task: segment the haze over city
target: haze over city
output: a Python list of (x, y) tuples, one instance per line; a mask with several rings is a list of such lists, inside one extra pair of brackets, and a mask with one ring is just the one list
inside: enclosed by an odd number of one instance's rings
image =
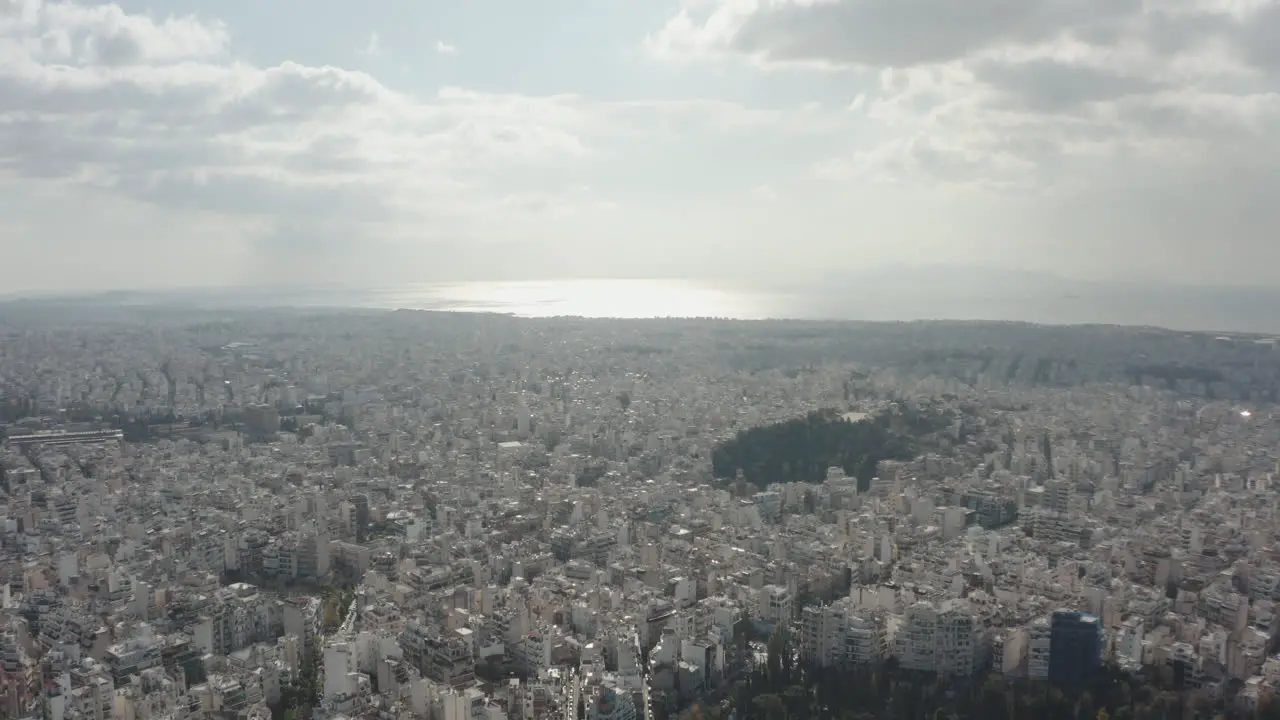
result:
[(541, 280), (571, 278), (659, 277), (759, 289), (930, 263), (1051, 274), (1067, 279), (1274, 287), (1277, 153), (1271, 129), (1280, 113), (1280, 5), (1226, 0), (975, 0), (960, 7), (944, 0), (751, 1), (747, 0), (343, 3), (330, 0), (81, 3), (0, 0), (0, 289), (9, 293), (145, 288)]

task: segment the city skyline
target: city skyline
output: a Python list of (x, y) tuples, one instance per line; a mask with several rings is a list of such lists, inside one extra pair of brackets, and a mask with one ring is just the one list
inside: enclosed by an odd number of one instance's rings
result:
[(1275, 717), (1280, 661), (1274, 652), (1280, 587), (1275, 500), (1280, 474), (1280, 340), (1101, 326), (1062, 328), (1009, 323), (832, 323), (512, 318), (492, 314), (159, 307), (136, 317), (96, 317), (92, 304), (48, 303), (36, 327), (0, 307), (0, 572), (0, 715), (48, 720), (267, 717), (528, 720), (724, 720), (909, 720), (932, 717), (1152, 717), (1179, 706), (1222, 719)]

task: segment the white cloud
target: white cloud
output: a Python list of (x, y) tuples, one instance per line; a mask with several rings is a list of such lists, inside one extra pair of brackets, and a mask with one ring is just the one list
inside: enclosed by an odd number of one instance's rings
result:
[(470, 276), (701, 270), (761, 278), (795, 267), (830, 273), (832, 264), (997, 257), (1013, 262), (1092, 267), (1162, 258), (1170, 272), (1267, 275), (1280, 258), (1272, 233), (1280, 154), (1270, 131), (1280, 114), (1280, 3), (1248, 0), (973, 0), (971, 16), (947, 15), (950, 0), (689, 0), (644, 43), (662, 61), (740, 65), (732, 73), (763, 73), (714, 86), (796, 101), (749, 106), (694, 93), (702, 72), (681, 77), (681, 100), (635, 98), (633, 86), (612, 87), (608, 103), (581, 94), (537, 95), (449, 87), (405, 92), (364, 71), (302, 62), (251, 63), (226, 26), (214, 18), (131, 13), (114, 5), (0, 0), (0, 252), (23, 263), (0, 263), (0, 287), (82, 280), (127, 286), (150, 276), (176, 283), (327, 279), (392, 281), (383, 276), (456, 279)]
[(359, 53), (364, 56), (373, 57), (380, 55), (382, 51), (379, 36), (377, 32), (371, 32), (364, 46), (360, 49)]
[(444, 56), (452, 56), (458, 54), (458, 48), (442, 40), (437, 40), (435, 47), (437, 54)]
[(1278, 148), (1267, 130), (1280, 116), (1280, 3), (1264, 0), (978, 0), (721, 0), (679, 10), (661, 29), (646, 39), (646, 47), (659, 60), (745, 62), (759, 68), (820, 68), (862, 78), (879, 72), (879, 89), (856, 98), (851, 106), (881, 123), (883, 140), (878, 147), (861, 147), (852, 158), (824, 164), (823, 175), (836, 165), (883, 169), (889, 177), (959, 181), (1004, 188), (1046, 188), (1081, 180), (1083, 166), (1118, 161), (1155, 167), (1192, 168), (1197, 163), (1239, 162), (1251, 165), (1274, 162)]
[[(1280, 121), (1280, 0), (702, 0), (684, 3), (643, 41), (655, 61), (761, 74), (761, 82), (785, 83), (812, 73), (817, 83), (849, 87), (848, 116), (862, 120), (832, 134), (831, 154), (812, 163), (805, 202), (790, 198), (789, 207), (821, 217), (812, 204), (875, 196), (881, 204), (843, 218), (865, 229), (858, 234), (887, 238), (872, 254), (881, 258), (902, 248), (935, 248), (921, 257), (941, 255), (1092, 274), (1121, 268), (1189, 281), (1276, 283), (1263, 269), (1280, 261), (1280, 244), (1274, 241), (1275, 208), (1263, 199), (1280, 193), (1280, 143), (1272, 130)], [(896, 223), (883, 216), (891, 206), (903, 215)], [(838, 211), (819, 205), (839, 227)]]
[(37, 60), (89, 63), (107, 67), (130, 66), (214, 57), (226, 52), (230, 35), (222, 22), (204, 21), (191, 16), (170, 16), (160, 21), (145, 15), (128, 14), (116, 5), (87, 6), (63, 2), (41, 2), (37, 0), (5, 0), (0, 7), (0, 33), (11, 39), (21, 38), (29, 55)]
[[(447, 258), (462, 273), (468, 261), (482, 268), (486, 255), (472, 251), (484, 242), (523, 244), (549, 268), (578, 244), (593, 242), (620, 206), (606, 191), (581, 192), (582, 177), (609, 168), (613, 149), (638, 138), (653, 142), (701, 128), (727, 134), (786, 122), (782, 115), (719, 102), (595, 102), (573, 95), (535, 97), (446, 88), (426, 98), (393, 90), (368, 74), (331, 66), (311, 66), (288, 61), (264, 68), (237, 58), (226, 26), (210, 18), (133, 15), (114, 5), (0, 0), (0, 185), (10, 188), (61, 188), (68, 194), (93, 191), (97, 207), (113, 196), (131, 204), (131, 218), (162, 211), (154, 227), (170, 227), (175, 212), (206, 224), (216, 217), (227, 246), (243, 247), (223, 259), (241, 261), (244, 278), (279, 277), (331, 277), (337, 267), (372, 275), (414, 267)], [(0, 230), (0, 245), (31, 242), (35, 218)], [(48, 225), (74, 260), (77, 237), (61, 222)], [(134, 239), (129, 234), (111, 239), (124, 253)], [(188, 283), (203, 277), (200, 265), (187, 269)], [(0, 283), (32, 280), (10, 274)], [(374, 34), (366, 48), (380, 47)]]

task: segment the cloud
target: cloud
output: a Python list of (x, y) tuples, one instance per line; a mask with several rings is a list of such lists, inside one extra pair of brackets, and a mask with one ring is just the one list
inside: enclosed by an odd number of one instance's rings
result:
[(375, 57), (381, 54), (382, 50), (379, 36), (377, 32), (371, 32), (364, 46), (359, 50), (359, 54), (369, 57)]
[(942, 0), (780, 0), (773, 2), (725, 0), (698, 23), (687, 8), (667, 25), (654, 43), (655, 47), (742, 53), (767, 63), (810, 62), (836, 65), (907, 66), (944, 61), (1007, 43), (1032, 43), (1052, 39), (1065, 29), (1082, 23), (1103, 26), (1139, 7), (1139, 0), (973, 0), (961, 4)]
[(129, 14), (116, 5), (81, 5), (63, 2), (44, 3), (39, 0), (5, 0), (0, 5), (0, 31), (10, 38), (21, 37), (30, 56), (37, 60), (89, 63), (107, 67), (117, 67), (215, 57), (227, 51), (230, 35), (221, 22), (201, 20), (193, 16), (172, 16), (159, 21), (145, 15)]
[(1280, 143), (1272, 130), (1280, 121), (1280, 3), (1276, 0), (805, 0), (687, 0), (643, 40), (651, 59), (687, 70), (697, 63), (721, 74), (752, 74), (759, 84), (844, 87), (847, 125), (831, 134), (830, 153), (811, 162), (803, 202), (790, 193), (784, 205), (798, 224), (802, 203), (810, 217), (838, 225), (834, 203), (860, 203), (844, 220), (857, 229), (842, 236), (852, 245), (863, 237), (885, 239), (862, 253), (881, 259), (893, 253), (907, 262), (942, 255), (1087, 274), (1120, 272), (1195, 281), (1276, 284), (1262, 269), (1280, 261), (1273, 229), (1280, 216), (1264, 199), (1280, 193)]
[[(258, 63), (216, 17), (133, 13), (112, 4), (0, 0), (0, 218), (0, 248), (23, 262), (0, 265), (0, 285), (186, 283), (335, 279), (388, 283), (408, 279), (615, 273), (705, 272), (759, 280), (801, 267), (830, 273), (832, 263), (910, 262), (919, 256), (961, 262), (975, 254), (1014, 263), (1100, 268), (1123, 263), (1191, 277), (1248, 272), (1262, 278), (1280, 259), (1280, 246), (1271, 239), (1280, 155), (1272, 131), (1280, 115), (1280, 3), (1268, 0), (973, 0), (961, 14), (950, 0), (687, 0), (643, 41), (653, 59), (710, 66), (680, 68), (679, 99), (637, 96), (639, 84), (620, 81), (603, 101), (586, 92), (539, 95), (456, 86), (428, 87), (403, 68), (394, 87), (369, 72), (286, 56)], [(550, 72), (544, 80), (568, 89), (589, 87), (584, 79)], [(352, 56), (349, 35), (331, 50), (335, 59)], [(594, 50), (566, 45), (566, 56)]]
[(435, 47), (437, 54), (444, 56), (452, 56), (458, 54), (458, 48), (455, 46), (445, 42), (442, 40), (437, 40)]
[[(367, 257), (399, 257), (402, 262), (381, 267), (383, 272), (412, 267), (423, 259), (464, 258), (482, 243), (506, 237), (512, 242), (559, 244), (547, 257), (573, 252), (570, 242), (589, 242), (618, 203), (602, 192), (581, 193), (582, 177), (607, 165), (611, 146), (627, 137), (655, 142), (693, 126), (737, 131), (783, 120), (777, 114), (714, 102), (593, 102), (575, 95), (531, 96), (446, 88), (424, 97), (393, 90), (369, 74), (333, 66), (317, 66), (288, 61), (261, 67), (238, 58), (227, 27), (215, 18), (132, 14), (113, 4), (0, 0), (0, 184), (18, 187), (29, 181), (120, 198), (145, 215), (147, 207), (224, 219), (219, 228), (235, 228), (249, 275), (284, 263), (282, 249), (296, 248), (312, 260), (291, 264), (298, 277), (319, 277)], [(3, 242), (24, 242), (11, 224)], [(381, 47), (374, 33), (365, 50)], [(67, 247), (81, 240), (66, 235)]]
[(1194, 172), (1208, 165), (1268, 166), (1280, 155), (1268, 127), (1280, 117), (1280, 3), (1267, 0), (939, 0), (717, 0), (685, 6), (646, 39), (645, 46), (654, 58), (675, 62), (740, 62), (761, 70), (840, 72), (866, 91), (857, 95), (849, 109), (879, 123), (881, 141), (843, 158), (825, 160), (817, 172), (824, 177), (925, 181), (1025, 191), (1093, 183), (1093, 172), (1125, 179), (1129, 170), (1155, 175), (1170, 171)]

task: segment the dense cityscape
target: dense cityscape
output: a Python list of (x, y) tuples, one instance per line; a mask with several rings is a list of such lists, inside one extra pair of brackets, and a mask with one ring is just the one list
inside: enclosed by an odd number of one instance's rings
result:
[(34, 303), (0, 310), (0, 485), (4, 489), (0, 567), (0, 718), (67, 720), (264, 719), (593, 720), (871, 718), (1115, 718), (1270, 717), (1280, 680), (1280, 535), (1275, 502), (1280, 470), (1280, 342), (1273, 338), (1106, 327), (1044, 327), (1019, 324), (547, 319), (441, 312), (102, 309)]

